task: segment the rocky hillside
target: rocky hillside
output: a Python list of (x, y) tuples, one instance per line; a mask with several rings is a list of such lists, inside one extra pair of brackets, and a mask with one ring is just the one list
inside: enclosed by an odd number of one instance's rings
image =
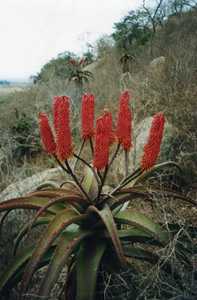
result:
[[(129, 89), (132, 95), (132, 105), (135, 111), (134, 120), (136, 126), (145, 118), (158, 111), (163, 111), (173, 129), (173, 147), (170, 155), (178, 162), (197, 162), (196, 152), (197, 146), (196, 142), (197, 138), (196, 132), (197, 90), (196, 84), (197, 78), (197, 41), (196, 37), (197, 19), (197, 12), (194, 7), (188, 11), (171, 15), (159, 26), (154, 36), (140, 42), (136, 39), (125, 49), (120, 48), (118, 43), (111, 38), (105, 37), (97, 42), (95, 49), (96, 56), (86, 55), (85, 66), (78, 70), (76, 66), (70, 68), (66, 63), (73, 59), (81, 66), (80, 60), (76, 55), (66, 52), (55, 60), (54, 59), (42, 68), (41, 72), (36, 76), (35, 84), (24, 91), (16, 91), (8, 95), (0, 96), (0, 132), (1, 136), (0, 149), (2, 188), (6, 186), (11, 182), (17, 180), (14, 169), (22, 166), (23, 170), (20, 176), (25, 177), (23, 162), (24, 160), (30, 176), (35, 166), (38, 171), (44, 167), (50, 166), (50, 162), (40, 156), (39, 136), (37, 126), (37, 114), (41, 110), (49, 111), (52, 99), (54, 95), (66, 94), (71, 96), (75, 102), (77, 71), (88, 72), (94, 76), (83, 82), (82, 91), (90, 91), (95, 94), (97, 101), (97, 108), (98, 112), (106, 105), (114, 112), (118, 111), (115, 103), (121, 90)], [(74, 132), (78, 126), (77, 121), (73, 124)], [(75, 107), (81, 104), (75, 103)]]

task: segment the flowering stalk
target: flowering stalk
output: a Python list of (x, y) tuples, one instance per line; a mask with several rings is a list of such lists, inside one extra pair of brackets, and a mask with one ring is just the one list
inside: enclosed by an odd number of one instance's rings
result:
[[(98, 120), (97, 118), (96, 127), (95, 147), (94, 152), (94, 159), (93, 164), (96, 169), (101, 180), (101, 183), (99, 187), (98, 196), (98, 200), (100, 197), (100, 195), (102, 191), (102, 187), (104, 186), (107, 175), (109, 168), (109, 148), (111, 144), (112, 144), (114, 140), (113, 136), (112, 123), (112, 117), (111, 113), (106, 110), (104, 110), (104, 114)], [(104, 171), (102, 177), (99, 171), (104, 168)]]
[(125, 178), (128, 176), (129, 172), (129, 162), (128, 151), (126, 150), (124, 150), (124, 152), (125, 160), (124, 158), (125, 164)]
[(109, 149), (110, 145), (112, 142), (112, 118), (111, 113), (107, 112), (109, 111), (104, 111), (104, 113), (98, 120), (97, 118), (96, 127), (95, 145), (94, 152), (94, 159), (93, 163), (94, 167), (98, 170), (102, 170), (104, 168), (108, 165), (109, 157)]
[(143, 155), (141, 161), (141, 169), (143, 170), (147, 170), (153, 167), (155, 164), (159, 154), (163, 135), (165, 120), (163, 113), (158, 113), (154, 115), (151, 126), (149, 136), (147, 142), (144, 147), (144, 150)]
[(88, 194), (87, 193), (81, 184), (76, 175), (72, 170), (72, 169), (69, 164), (68, 160), (66, 159), (65, 161), (66, 167), (68, 171), (69, 175), (71, 175), (74, 180), (79, 188), (80, 188), (81, 192), (83, 193), (86, 199), (86, 202), (87, 200), (90, 204), (91, 202), (91, 201)]
[(75, 160), (73, 167), (73, 171), (75, 171), (78, 161), (82, 152), (86, 141), (83, 139), (83, 140), (80, 147), (78, 152), (77, 155), (74, 155), (76, 159)]
[(119, 108), (117, 126), (116, 134), (120, 144), (121, 144), (124, 150), (125, 154), (125, 177), (127, 177), (129, 172), (128, 167), (129, 166), (128, 161), (128, 152), (130, 149), (132, 145), (131, 139), (132, 121), (132, 117), (131, 110), (129, 106), (129, 102), (130, 96), (127, 90), (121, 94), (119, 101)]
[(93, 139), (91, 137), (89, 140), (91, 152), (92, 152), (92, 157), (94, 154), (94, 150)]
[[(81, 115), (81, 126), (82, 126), (81, 130), (82, 140), (83, 138), (81, 145), (77, 154), (78, 157), (80, 156), (82, 152), (86, 141), (89, 140), (90, 142), (91, 150), (92, 148), (92, 143), (91, 143), (93, 135), (94, 135), (94, 102), (95, 102), (93, 94), (85, 94), (82, 96)], [(75, 159), (73, 170), (74, 168), (74, 171), (77, 165), (78, 159), (78, 158)]]
[(113, 123), (112, 116), (111, 112), (110, 112), (106, 109), (104, 110), (104, 114), (105, 122), (107, 127), (106, 130), (108, 130), (109, 136), (109, 143), (110, 147), (116, 140), (116, 136), (115, 133), (113, 129)]
[(56, 134), (58, 130), (59, 114), (59, 107), (62, 102), (64, 102), (65, 96), (55, 96), (53, 99), (53, 123)]
[(109, 157), (109, 136), (107, 133), (105, 125), (105, 120), (103, 116), (99, 118), (98, 118), (96, 122), (96, 134), (95, 139), (94, 156), (93, 163), (94, 167), (98, 170), (103, 170), (101, 169), (105, 168), (108, 163)]
[(125, 151), (129, 151), (132, 145), (131, 138), (131, 127), (132, 119), (131, 110), (129, 106), (129, 101), (130, 97), (128, 91), (125, 91), (125, 92), (121, 94), (119, 102), (119, 108), (117, 124), (116, 134), (119, 141)]
[(95, 100), (94, 99), (94, 95), (90, 94), (84, 94), (82, 97), (82, 105), (81, 112), (82, 130), (82, 138), (86, 140), (92, 138), (94, 134), (94, 104)]
[(58, 158), (62, 161), (66, 160), (67, 159), (72, 155), (73, 151), (72, 143), (72, 139), (70, 127), (70, 115), (69, 117), (70, 111), (70, 107), (69, 98), (65, 96), (59, 103), (58, 105), (57, 122), (56, 120), (57, 132), (56, 139), (57, 149), (56, 153)]
[(44, 150), (49, 154), (55, 154), (56, 148), (56, 146), (53, 135), (51, 128), (49, 124), (48, 116), (44, 113), (39, 113), (39, 124), (41, 140), (43, 145)]
[(115, 193), (119, 191), (124, 187), (127, 185), (133, 180), (139, 177), (143, 172), (141, 169), (142, 168), (139, 168), (137, 169), (131, 174), (127, 177), (122, 179), (117, 187), (114, 188), (110, 194), (110, 195), (114, 195)]

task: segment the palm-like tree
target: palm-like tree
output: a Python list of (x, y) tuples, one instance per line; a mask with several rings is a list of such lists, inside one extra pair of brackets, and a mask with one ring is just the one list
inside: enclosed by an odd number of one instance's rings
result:
[(134, 56), (127, 53), (125, 53), (121, 56), (120, 61), (120, 63), (122, 67), (122, 73), (125, 73), (130, 72), (130, 66), (131, 62), (135, 59)]
[(87, 63), (86, 59), (82, 58), (83, 59), (70, 59), (68, 63), (69, 67), (68, 72), (68, 77), (67, 77), (69, 82), (73, 82), (75, 83), (76, 91), (76, 98), (79, 99), (81, 98), (83, 91), (83, 87), (84, 83), (90, 82), (88, 81), (93, 78), (93, 73), (87, 70), (84, 70), (84, 68), (87, 64)]

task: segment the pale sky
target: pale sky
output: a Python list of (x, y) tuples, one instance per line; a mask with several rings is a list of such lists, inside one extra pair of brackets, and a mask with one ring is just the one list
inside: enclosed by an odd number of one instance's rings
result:
[(127, 13), (141, 4), (141, 0), (0, 0), (0, 79), (23, 79), (27, 78), (31, 75), (36, 74), (44, 64), (59, 53), (66, 51), (71, 51), (78, 53), (85, 51), (87, 42), (94, 43), (96, 39), (105, 34), (110, 34), (113, 29), (113, 23), (118, 21)]

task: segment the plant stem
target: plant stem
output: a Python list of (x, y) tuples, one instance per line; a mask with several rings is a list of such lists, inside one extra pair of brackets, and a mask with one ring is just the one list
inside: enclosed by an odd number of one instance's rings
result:
[(122, 183), (126, 183), (124, 182), (131, 180), (129, 179), (133, 179), (133, 175), (134, 177), (137, 173), (137, 176), (139, 172), (143, 172), (145, 171), (140, 168), (139, 168), (137, 169), (132, 173), (122, 180)]
[(94, 150), (92, 138), (90, 138), (89, 141), (92, 154), (93, 157), (94, 154)]
[(104, 186), (107, 174), (109, 168), (107, 164), (107, 166), (106, 166), (101, 180), (101, 184), (99, 188), (98, 195), (97, 199), (99, 200), (102, 190), (103, 186)]
[(69, 174), (69, 172), (62, 163), (61, 160), (60, 162), (56, 155), (54, 155), (54, 157), (57, 162), (64, 171)]
[(125, 178), (127, 178), (129, 173), (129, 167), (128, 156), (128, 152), (126, 149), (124, 152), (125, 159), (124, 163), (125, 161)]
[(98, 200), (102, 191), (103, 186), (104, 186), (108, 171), (116, 157), (119, 151), (120, 147), (120, 142), (117, 146), (116, 150), (113, 155), (110, 162), (109, 163), (105, 168), (105, 170), (103, 176), (101, 176), (101, 174), (97, 171), (99, 176), (101, 180), (101, 184), (99, 188), (98, 196)]
[(97, 170), (97, 174), (100, 180), (100, 185), (102, 181), (102, 176), (100, 172), (100, 171)]
[(89, 203), (90, 202), (91, 204), (91, 201), (88, 195), (80, 183), (77, 177), (73, 172), (67, 160), (66, 159), (65, 163), (70, 175), (71, 175), (74, 180), (79, 187), (81, 191), (86, 197)]
[(141, 168), (139, 168), (130, 175), (122, 180), (119, 184), (110, 194), (111, 195), (112, 195), (126, 185), (132, 180), (139, 176), (143, 171), (142, 172)]
[(76, 156), (74, 155), (76, 158), (76, 159), (73, 166), (73, 171), (75, 171), (79, 158), (79, 157), (81, 154), (85, 144), (86, 140), (84, 138), (83, 140), (80, 147), (78, 152)]
[(118, 153), (120, 148), (120, 143), (118, 143), (116, 150), (114, 153), (108, 166), (108, 168), (110, 168)]
[(82, 162), (91, 169), (94, 174), (96, 180), (98, 184), (100, 184), (98, 175), (97, 174), (94, 168), (87, 162), (85, 161), (87, 160), (85, 160), (79, 156), (77, 155), (79, 154), (74, 154), (74, 158), (75, 157)]
[[(94, 155), (94, 150), (92, 138), (90, 138), (89, 141), (92, 154), (93, 157)], [(99, 176), (100, 181), (102, 181), (102, 177), (101, 173), (97, 170), (98, 178)]]
[(135, 174), (136, 175), (127, 180), (121, 185), (119, 189), (121, 189), (127, 185), (130, 181), (135, 179), (140, 176), (143, 172), (144, 171), (140, 170), (139, 173)]

